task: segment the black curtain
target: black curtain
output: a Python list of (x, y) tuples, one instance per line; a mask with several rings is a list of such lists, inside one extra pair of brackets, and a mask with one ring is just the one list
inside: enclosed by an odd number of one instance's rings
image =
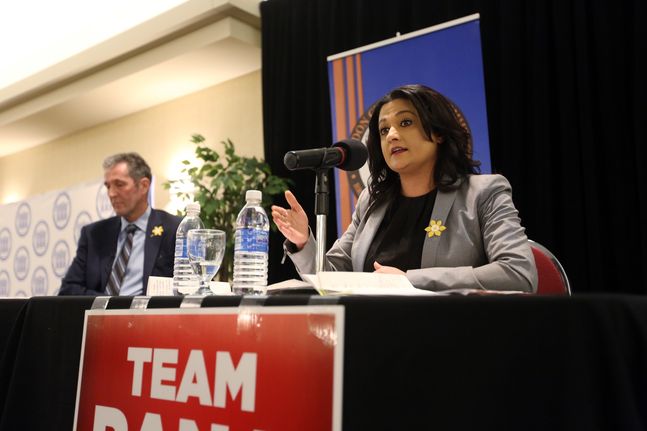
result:
[[(265, 155), (274, 172), (294, 179), (293, 190), (309, 214), (313, 214), (314, 173), (289, 173), (281, 163), (285, 151), (331, 145), (332, 140), (326, 57), (343, 51), (475, 13), (480, 15), (492, 165), (495, 172), (505, 175), (513, 185), (513, 197), (529, 237), (553, 250), (565, 268), (575, 292), (601, 291), (635, 293), (647, 293), (647, 206), (645, 160), (646, 120), (641, 117), (646, 111), (647, 3), (641, 0), (528, 0), (271, 0), (261, 2), (263, 59), (262, 66)], [(280, 266), (282, 237), (273, 234), (270, 281), (274, 282), (296, 276), (290, 261)], [(337, 238), (333, 198), (328, 223), (328, 246)]]

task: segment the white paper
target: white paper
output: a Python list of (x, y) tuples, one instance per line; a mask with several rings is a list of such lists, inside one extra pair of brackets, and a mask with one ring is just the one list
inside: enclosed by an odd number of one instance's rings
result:
[(529, 292), (519, 291), (501, 291), (493, 290), (462, 288), (460, 289), (452, 289), (440, 291), (440, 293), (447, 295), (460, 295), (464, 296), (485, 295), (524, 295), (529, 294)]
[(233, 295), (231, 288), (231, 285), (227, 282), (210, 281), (209, 286), (212, 292), (216, 295)]
[(294, 279), (290, 279), (284, 281), (268, 285), (267, 290), (271, 292), (277, 290), (287, 290), (296, 289), (294, 290), (309, 288), (313, 288), (312, 284), (306, 281)]
[[(172, 277), (166, 277), (150, 276), (148, 280), (147, 296), (173, 296), (173, 281)], [(211, 281), (209, 284), (210, 288), (215, 295), (232, 295), (231, 287), (228, 282)], [(197, 282), (196, 284), (196, 288), (184, 288), (179, 292), (186, 295), (193, 295), (197, 289)]]
[(173, 279), (171, 277), (167, 277), (149, 276), (148, 280), (147, 291), (147, 296), (173, 296), (173, 287), (172, 283)]
[(344, 272), (335, 271), (331, 272), (320, 272), (315, 275), (311, 274), (302, 274), (303, 278), (314, 286), (321, 295), (327, 295), (331, 294), (340, 295), (402, 295), (406, 296), (429, 295), (439, 295), (439, 293), (415, 288), (404, 275), (396, 274), (390, 274), (355, 272)]

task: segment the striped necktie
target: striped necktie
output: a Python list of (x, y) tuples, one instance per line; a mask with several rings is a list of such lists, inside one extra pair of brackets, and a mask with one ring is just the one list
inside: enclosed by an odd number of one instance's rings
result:
[(134, 233), (137, 229), (137, 225), (129, 224), (125, 229), (127, 236), (118, 257), (115, 262), (112, 269), (108, 283), (106, 287), (107, 291), (111, 296), (115, 296), (119, 295), (120, 288), (124, 277), (128, 262), (132, 249)]

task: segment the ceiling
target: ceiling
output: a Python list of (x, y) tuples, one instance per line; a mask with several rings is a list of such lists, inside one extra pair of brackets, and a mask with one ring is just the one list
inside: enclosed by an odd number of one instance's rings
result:
[(86, 128), (142, 110), (260, 69), (261, 63), (259, 0), (190, 0), (185, 3), (113, 38), (32, 76), (0, 90), (0, 158), (53, 140)]

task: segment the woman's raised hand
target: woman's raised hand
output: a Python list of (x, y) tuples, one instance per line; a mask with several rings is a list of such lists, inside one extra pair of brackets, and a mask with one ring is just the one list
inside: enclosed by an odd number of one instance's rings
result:
[(273, 220), (282, 234), (300, 250), (304, 247), (309, 237), (308, 217), (294, 195), (289, 190), (285, 192), (285, 197), (291, 209), (287, 209), (274, 205), (271, 207)]

